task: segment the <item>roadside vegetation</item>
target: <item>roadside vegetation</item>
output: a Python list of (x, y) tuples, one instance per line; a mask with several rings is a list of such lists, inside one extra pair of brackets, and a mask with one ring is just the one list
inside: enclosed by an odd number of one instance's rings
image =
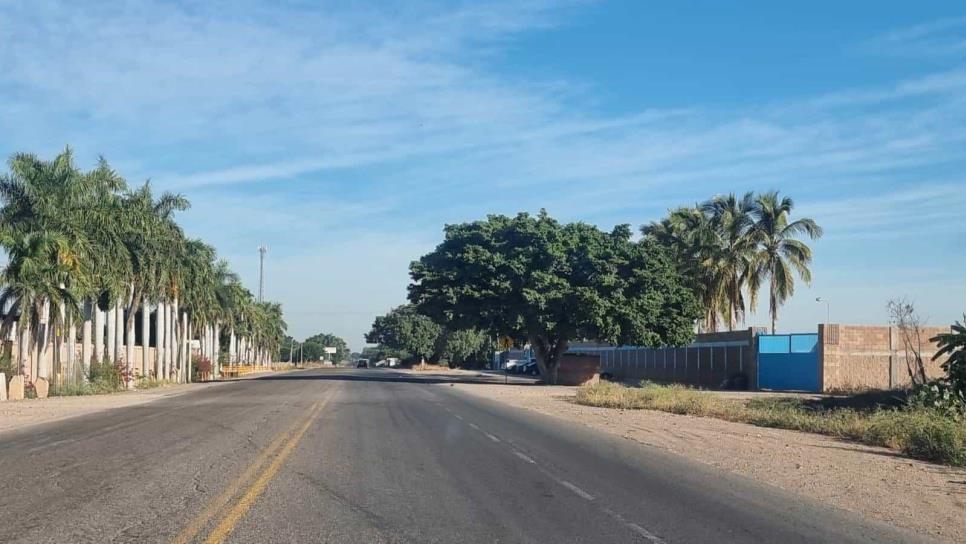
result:
[(691, 207), (673, 209), (665, 219), (640, 227), (644, 237), (668, 248), (680, 273), (684, 276), (700, 301), (704, 310), (700, 325), (702, 332), (716, 332), (724, 324), (728, 330), (734, 330), (745, 317), (747, 310), (754, 311), (761, 289), (767, 289), (768, 304), (772, 333), (776, 330), (779, 309), (795, 292), (795, 275), (807, 284), (811, 282), (812, 249), (800, 238), (817, 239), (823, 235), (823, 229), (811, 218), (792, 219), (793, 200), (776, 192), (754, 193), (748, 192), (740, 197), (734, 194), (715, 197)]
[[(0, 335), (11, 336), (19, 349), (7, 375), (24, 374), (29, 391), (34, 380), (45, 377), (53, 388), (53, 394), (82, 394), (114, 391), (119, 376), (129, 385), (191, 379), (190, 343), (200, 341), (201, 353), (210, 358), (223, 350), (232, 360), (267, 361), (277, 357), (285, 329), (280, 304), (257, 301), (209, 244), (186, 236), (174, 215), (190, 206), (182, 195), (166, 193), (156, 197), (149, 182), (133, 187), (102, 158), (91, 171), (80, 170), (69, 148), (49, 161), (24, 152), (13, 155), (8, 162), (9, 172), (0, 172), (0, 245), (8, 259), (0, 271)], [(153, 366), (135, 377), (135, 345), (153, 345), (164, 345)], [(84, 346), (81, 357), (73, 347), (79, 341)]]
[(715, 418), (760, 426), (822, 434), (898, 450), (910, 457), (957, 466), (966, 466), (966, 417), (962, 407), (938, 406), (928, 395), (913, 393), (901, 400), (886, 395), (825, 402), (791, 397), (763, 398), (748, 401), (723, 398), (714, 393), (690, 388), (680, 385), (663, 385), (643, 381), (637, 388), (606, 381), (577, 388), (576, 402), (583, 405), (621, 409), (648, 409), (684, 415)]

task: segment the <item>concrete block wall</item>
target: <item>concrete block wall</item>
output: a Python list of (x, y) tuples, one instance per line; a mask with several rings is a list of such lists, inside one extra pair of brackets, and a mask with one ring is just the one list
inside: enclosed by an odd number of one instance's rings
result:
[[(898, 329), (893, 326), (875, 326), (824, 324), (818, 326), (820, 351), (822, 389), (827, 392), (872, 389), (889, 389), (908, 386), (910, 381), (902, 339)], [(925, 327), (922, 331), (922, 356), (928, 378), (942, 377), (941, 361), (931, 361), (938, 347), (928, 340), (940, 333), (949, 332), (949, 327)]]

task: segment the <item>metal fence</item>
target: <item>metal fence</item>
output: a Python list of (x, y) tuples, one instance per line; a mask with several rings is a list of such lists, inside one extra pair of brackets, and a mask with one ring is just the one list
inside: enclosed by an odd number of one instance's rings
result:
[(620, 380), (649, 380), (663, 382), (673, 382), (710, 387), (718, 387), (726, 380), (741, 375), (749, 377), (755, 374), (754, 364), (755, 358), (754, 347), (747, 341), (729, 341), (727, 342), (699, 343), (684, 347), (652, 348), (632, 347), (612, 347), (576, 348), (571, 351), (578, 353), (595, 353), (601, 356), (601, 372), (607, 373)]

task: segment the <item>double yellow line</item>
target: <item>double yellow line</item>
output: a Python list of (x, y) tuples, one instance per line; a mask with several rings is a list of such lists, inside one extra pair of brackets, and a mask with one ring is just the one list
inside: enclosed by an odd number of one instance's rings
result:
[(204, 541), (207, 544), (222, 544), (238, 523), (251, 508), (294, 450), (329, 399), (317, 401), (306, 411), (306, 415), (291, 427), (279, 433), (248, 467), (217, 496), (172, 540), (172, 544), (187, 544), (193, 541), (212, 519), (221, 516), (220, 521)]

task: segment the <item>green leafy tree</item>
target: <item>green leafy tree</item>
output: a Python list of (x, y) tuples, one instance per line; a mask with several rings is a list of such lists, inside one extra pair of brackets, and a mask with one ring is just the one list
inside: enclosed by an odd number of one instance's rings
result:
[(561, 224), (542, 211), (535, 217), (525, 213), (512, 217), (493, 215), (482, 221), (446, 226), (444, 240), (435, 250), (411, 264), (410, 300), (424, 314), (455, 329), (477, 328), (495, 336), (506, 336), (532, 345), (543, 377), (555, 384), (558, 362), (573, 340), (597, 340), (615, 343), (651, 346), (686, 344), (692, 340), (694, 321), (702, 314), (699, 304), (663, 248), (654, 242), (633, 243), (629, 226), (622, 225), (607, 233), (585, 223)]
[(321, 347), (332, 347), (336, 348), (336, 353), (331, 356), (331, 360), (336, 363), (340, 363), (346, 361), (349, 355), (349, 349), (347, 344), (344, 339), (329, 333), (322, 332), (306, 339), (306, 342), (313, 342), (317, 344)]
[(491, 360), (493, 352), (498, 348), (493, 337), (478, 329), (460, 329), (453, 331), (447, 331), (442, 337), (443, 346), (441, 350), (443, 358), (447, 360), (450, 367), (472, 367), (477, 368), (485, 365)]
[(442, 327), (435, 322), (428, 316), (421, 313), (412, 305), (402, 305), (392, 310), (385, 315), (376, 317), (370, 331), (366, 334), (365, 338), (368, 343), (378, 344), (396, 352), (420, 359), (435, 361), (439, 359), (438, 350), (440, 337), (443, 331)]

